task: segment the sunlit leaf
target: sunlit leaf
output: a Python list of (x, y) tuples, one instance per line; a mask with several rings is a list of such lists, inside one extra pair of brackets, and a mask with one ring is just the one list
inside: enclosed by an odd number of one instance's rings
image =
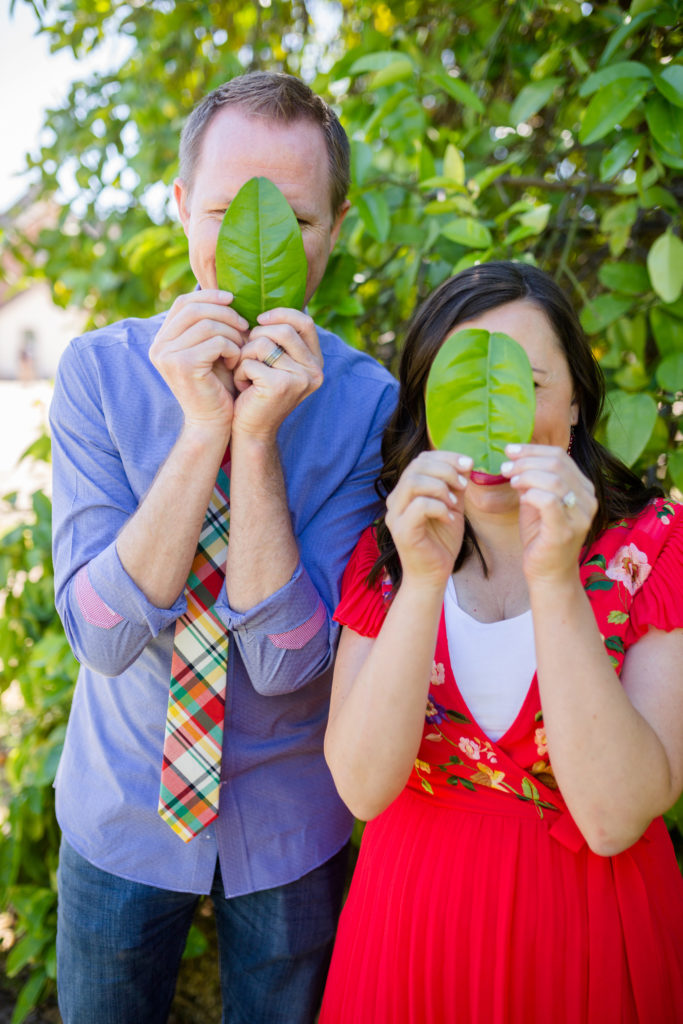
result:
[(647, 266), (652, 286), (657, 293), (665, 302), (672, 303), (678, 299), (683, 289), (683, 241), (670, 231), (668, 231), (658, 237), (649, 250), (647, 261)]
[(407, 56), (399, 51), (393, 50), (389, 51), (377, 51), (366, 54), (354, 61), (348, 70), (348, 74), (353, 76), (370, 72), (377, 72), (385, 69), (390, 66), (398, 59), (410, 60)]
[(426, 392), (426, 407), (429, 434), (434, 446), (472, 456), (475, 469), (497, 475), (505, 458), (504, 446), (512, 442), (526, 443), (532, 435), (535, 413), (535, 400), (532, 370), (525, 350), (509, 336), (480, 329), (465, 328), (450, 335), (439, 349), (429, 374)]
[(545, 203), (534, 207), (530, 210), (519, 215), (518, 220), (521, 225), (525, 227), (531, 228), (534, 234), (539, 234), (546, 228), (551, 210), (551, 203)]
[(406, 55), (399, 55), (395, 60), (388, 64), (383, 68), (373, 73), (368, 83), (369, 89), (378, 89), (409, 78), (414, 72), (414, 67), (412, 62)]
[(492, 243), (491, 233), (487, 227), (476, 219), (469, 217), (464, 217), (451, 220), (441, 228), (441, 234), (450, 240), (471, 248), (488, 248)]
[(307, 265), (300, 228), (289, 204), (281, 192), (268, 178), (251, 178), (239, 191), (228, 207), (219, 231), (216, 252), (216, 271), (219, 288), (233, 292), (235, 309), (254, 327), (259, 313), (278, 306), (302, 309), (305, 297)]
[(445, 150), (443, 166), (444, 176), (459, 185), (464, 185), (465, 181), (465, 165), (462, 157), (457, 147), (449, 143)]

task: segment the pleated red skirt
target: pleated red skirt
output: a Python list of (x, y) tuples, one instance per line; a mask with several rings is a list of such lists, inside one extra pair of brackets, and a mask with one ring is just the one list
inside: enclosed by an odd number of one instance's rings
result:
[(356, 872), (342, 915), (319, 1024), (656, 1024), (683, 1022), (683, 886), (663, 820), (658, 819), (634, 847), (613, 858), (598, 857), (584, 843), (564, 844), (529, 806), (499, 794), (474, 806), (446, 807), (407, 788), (388, 810), (366, 827)]

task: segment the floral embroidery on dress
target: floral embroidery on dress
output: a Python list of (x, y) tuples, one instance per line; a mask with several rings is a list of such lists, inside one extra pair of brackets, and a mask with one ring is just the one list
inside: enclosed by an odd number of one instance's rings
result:
[(552, 790), (558, 790), (558, 786), (554, 774), (552, 767), (549, 761), (540, 760), (534, 763), (530, 769), (530, 773), (547, 787)]
[[(591, 567), (593, 571), (588, 574), (583, 584), (586, 592), (611, 591), (616, 587), (616, 598), (621, 601), (621, 607), (608, 611), (607, 622), (614, 625), (622, 625), (628, 621), (628, 608), (634, 592), (631, 588), (633, 582), (632, 575), (628, 575), (628, 570), (624, 569), (619, 558), (620, 552), (625, 552), (627, 548), (633, 548), (638, 551), (634, 544), (621, 547), (608, 566), (606, 557), (601, 553), (596, 554), (585, 562), (585, 566)], [(622, 639), (617, 633), (606, 636), (600, 633), (612, 666), (619, 669), (621, 656), (625, 653)], [(628, 593), (628, 602), (620, 586)], [(651, 566), (647, 565), (647, 571), (643, 579), (648, 575)], [(623, 556), (628, 560), (629, 556)]]
[(664, 525), (669, 525), (671, 516), (673, 516), (675, 512), (675, 508), (674, 504), (668, 501), (664, 501), (657, 509), (657, 516)]
[[(425, 726), (410, 785), (416, 790), (446, 802), (472, 799), (496, 802), (505, 795), (535, 808), (538, 816), (552, 823), (552, 814), (568, 813), (551, 764), (537, 681), (533, 682), (527, 698), (526, 719), (510, 728), (504, 739), (491, 742), (472, 718), (450, 670), (445, 621), (442, 615), (434, 658), (430, 671), (430, 685), (425, 711)], [(669, 534), (671, 525), (679, 522), (679, 510), (671, 503), (658, 498), (641, 517), (612, 524), (580, 563), (581, 580), (592, 606), (599, 634), (616, 672), (624, 659), (632, 604), (648, 577)]]
[(505, 777), (505, 773), (499, 770), (492, 770), (489, 766), (482, 763), (477, 763), (477, 772), (471, 776), (471, 781), (476, 784), (490, 787), (505, 792), (510, 791), (510, 787), (502, 784)]
[[(446, 763), (436, 766), (442, 771), (448, 774), (447, 782), (454, 786), (460, 785), (473, 792), (477, 792), (476, 786), (494, 789), (513, 796), (519, 800), (532, 803), (535, 807), (540, 817), (543, 818), (543, 809), (557, 811), (561, 809), (554, 804), (542, 799), (538, 789), (530, 777), (522, 773), (521, 780), (521, 792), (506, 780), (506, 772), (477, 760), (476, 765), (466, 765), (458, 755), (452, 755)], [(455, 774), (456, 769), (469, 773), (467, 775)], [(431, 785), (428, 791), (433, 791)]]
[[(435, 700), (432, 694), (429, 692), (425, 714), (425, 720), (428, 725), (436, 727), (436, 731), (432, 732), (425, 736), (426, 739), (436, 742), (446, 739), (450, 742), (443, 732), (439, 727), (442, 722), (447, 721), (463, 723), (469, 724), (469, 719), (465, 716), (454, 710), (446, 708)], [(439, 666), (443, 669), (443, 664)]]
[(434, 686), (443, 685), (445, 681), (445, 668), (443, 664), (444, 663), (433, 661), (430, 679), (430, 685)]
[(631, 595), (635, 593), (647, 578), (651, 570), (646, 554), (638, 549), (634, 542), (621, 547), (616, 553), (605, 570), (605, 577), (622, 583)]
[(546, 734), (543, 726), (536, 728), (534, 736), (534, 740), (536, 744), (538, 754), (542, 756), (548, 753), (548, 748)]
[(414, 763), (415, 772), (420, 781), (421, 786), (429, 795), (434, 795), (434, 791), (432, 785), (423, 777), (422, 773), (431, 774), (431, 767), (428, 762), (418, 759), (416, 759)]

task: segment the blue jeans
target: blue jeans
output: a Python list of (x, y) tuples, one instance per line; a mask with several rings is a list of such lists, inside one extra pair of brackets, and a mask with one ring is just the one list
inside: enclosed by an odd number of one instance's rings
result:
[[(177, 893), (126, 880), (94, 867), (62, 840), (58, 878), (57, 984), (62, 1024), (165, 1024), (170, 1010), (183, 949), (199, 896)], [(317, 1013), (329, 964), (343, 892), (348, 848), (344, 848), (327, 862), (294, 883), (226, 900), (218, 867), (212, 890), (218, 939), (224, 1024), (312, 1024)]]

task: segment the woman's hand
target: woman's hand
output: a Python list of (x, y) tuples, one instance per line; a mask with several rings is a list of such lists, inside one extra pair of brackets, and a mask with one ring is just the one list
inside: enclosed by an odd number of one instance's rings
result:
[(523, 545), (523, 569), (528, 583), (566, 580), (576, 574), (579, 554), (597, 509), (597, 503), (592, 483), (562, 448), (531, 444), (527, 445), (510, 445), (505, 449), (509, 460), (501, 468), (501, 474), (509, 477), (511, 486), (520, 494), (520, 532)]
[(387, 499), (386, 523), (392, 535), (401, 563), (404, 580), (411, 578), (444, 586), (453, 569), (453, 565), (461, 546), (464, 532), (464, 493), (472, 467), (472, 458), (445, 451), (425, 451), (416, 457), (404, 471), (397, 485)]

